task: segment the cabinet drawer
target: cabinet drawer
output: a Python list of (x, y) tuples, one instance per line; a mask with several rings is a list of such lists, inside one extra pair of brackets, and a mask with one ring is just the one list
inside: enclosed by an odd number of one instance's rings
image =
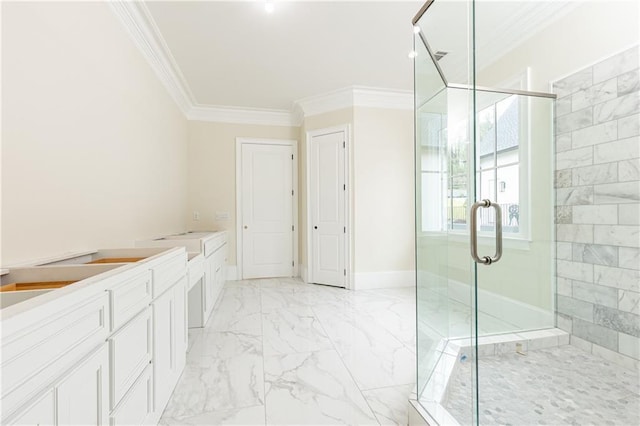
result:
[(226, 232), (221, 232), (217, 235), (209, 239), (204, 242), (204, 250), (203, 250), (205, 257), (208, 257), (220, 247), (226, 243)]
[(1, 349), (2, 359), (0, 366), (2, 373), (1, 384), (2, 394), (0, 403), (3, 420), (20, 405), (31, 398), (47, 384), (59, 377), (61, 373), (71, 367), (94, 348), (105, 342), (108, 335), (108, 294), (104, 292), (66, 308), (64, 311), (11, 335), (3, 336)]
[(152, 424), (153, 422), (151, 417), (153, 404), (152, 369), (150, 364), (141, 374), (116, 408), (111, 412), (110, 421), (110, 425), (135, 425)]
[(111, 330), (114, 331), (120, 327), (149, 305), (152, 297), (151, 274), (150, 270), (145, 271), (112, 287), (109, 290), (111, 306)]
[(162, 294), (180, 279), (186, 275), (187, 271), (187, 262), (186, 253), (183, 253), (178, 256), (174, 256), (159, 264), (153, 269), (153, 298), (155, 298)]
[(111, 377), (110, 383), (111, 407), (113, 409), (142, 372), (149, 364), (152, 352), (151, 341), (152, 328), (151, 317), (151, 308), (147, 307), (144, 311), (116, 332), (109, 340)]
[(204, 258), (200, 255), (188, 262), (188, 272), (189, 278), (188, 289), (190, 289), (204, 276), (205, 264)]

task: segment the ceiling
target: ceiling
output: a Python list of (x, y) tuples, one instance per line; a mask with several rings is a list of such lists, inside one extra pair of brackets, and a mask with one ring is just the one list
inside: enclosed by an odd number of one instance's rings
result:
[(274, 1), (274, 13), (267, 13), (263, 1), (174, 1), (146, 2), (147, 9), (174, 61), (193, 104), (197, 106), (224, 106), (284, 110), (292, 110), (293, 101), (355, 85), (398, 90), (412, 90), (412, 61), (407, 54), (412, 50), (413, 34), (411, 20), (422, 4), (421, 0), (380, 2)]

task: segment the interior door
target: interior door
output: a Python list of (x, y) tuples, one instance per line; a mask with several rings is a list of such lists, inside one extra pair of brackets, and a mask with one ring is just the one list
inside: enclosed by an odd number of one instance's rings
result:
[(293, 272), (293, 147), (289, 145), (243, 143), (242, 148), (242, 228), (242, 279), (277, 277), (291, 277)]
[(331, 133), (313, 136), (310, 145), (310, 177), (311, 243), (311, 272), (310, 281), (314, 283), (344, 287), (346, 279), (345, 243), (346, 239), (345, 200), (346, 189), (345, 170), (345, 161), (346, 151), (344, 130)]

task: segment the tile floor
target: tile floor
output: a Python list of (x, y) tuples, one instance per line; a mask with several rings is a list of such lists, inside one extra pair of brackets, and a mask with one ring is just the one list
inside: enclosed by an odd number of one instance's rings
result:
[[(614, 425), (627, 426), (640, 424), (640, 381), (637, 372), (613, 364), (569, 344), (557, 347), (530, 351), (524, 356), (512, 353), (480, 359), (479, 373), (480, 424), (521, 425)], [(471, 373), (472, 363), (459, 364), (450, 384), (448, 397), (444, 405), (461, 425), (471, 424)]]
[(187, 365), (161, 420), (162, 425), (231, 424), (321, 424), (326, 425), (349, 424), (407, 424), (408, 399), (415, 382), (415, 288), (386, 289), (354, 292), (330, 287), (304, 284), (298, 279), (265, 279), (227, 282), (218, 307), (205, 329), (190, 329), (190, 348), (187, 358)]

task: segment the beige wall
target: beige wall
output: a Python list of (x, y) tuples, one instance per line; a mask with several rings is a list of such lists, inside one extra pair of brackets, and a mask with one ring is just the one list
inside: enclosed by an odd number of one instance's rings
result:
[(414, 249), (414, 162), (413, 111), (357, 107), (354, 112), (353, 177), (354, 217), (355, 273), (359, 273), (413, 270), (415, 261)]
[(531, 90), (547, 92), (551, 91), (551, 82), (558, 80), (638, 43), (640, 39), (640, 3), (636, 0), (608, 0), (606, 1), (584, 1), (572, 11), (554, 22), (542, 31), (506, 54), (492, 65), (480, 71), (477, 84), (481, 86), (495, 86), (522, 72), (527, 66), (531, 67)]
[[(299, 127), (286, 127), (189, 121), (188, 165), (189, 163), (188, 180), (187, 229), (192, 230), (228, 230), (229, 243), (229, 265), (234, 266), (236, 262), (236, 143), (236, 137), (299, 140)], [(229, 214), (229, 220), (216, 220), (216, 212), (225, 212)], [(199, 212), (200, 220), (193, 221), (193, 211)]]
[(83, 249), (133, 245), (135, 239), (182, 230), (185, 223), (187, 168), (187, 122), (108, 6), (98, 2), (46, 3), (12, 3), (2, 2), (2, 265)]

